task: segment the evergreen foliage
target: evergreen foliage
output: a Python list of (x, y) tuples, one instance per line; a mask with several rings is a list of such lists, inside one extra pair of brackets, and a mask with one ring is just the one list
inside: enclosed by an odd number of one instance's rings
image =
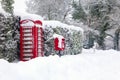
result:
[[(112, 6), (109, 1), (110, 0), (99, 0), (88, 4), (89, 8), (88, 12), (86, 15), (85, 11), (82, 6), (81, 3), (77, 2), (76, 4), (75, 1), (73, 5), (74, 11), (72, 17), (73, 15), (73, 19), (77, 19), (79, 20), (83, 19), (85, 24), (87, 21), (87, 25), (94, 30), (96, 30), (100, 33), (98, 34), (94, 34), (95, 37), (94, 37), (96, 41), (99, 45), (100, 50), (101, 49), (105, 49), (105, 47), (104, 40), (107, 34), (106, 33), (107, 30), (111, 29), (112, 26), (110, 26), (110, 20), (109, 13), (110, 15), (112, 10)], [(87, 43), (90, 44), (87, 46), (91, 45), (91, 43)], [(87, 41), (90, 42), (92, 41)], [(89, 36), (91, 36), (90, 34)], [(94, 40), (93, 38), (92, 40)], [(78, 3), (80, 4), (77, 4)]]
[(14, 0), (3, 0), (1, 1), (2, 7), (6, 12), (7, 12), (11, 14), (13, 14), (13, 8), (12, 4), (14, 3)]
[(16, 28), (20, 25), (18, 25), (19, 23), (18, 18), (13, 15), (13, 7), (12, 5), (14, 1), (12, 0), (3, 0), (1, 1), (2, 7), (6, 12), (10, 14), (11, 15), (4, 16), (4, 14), (0, 13), (0, 58), (2, 58), (9, 61), (10, 62), (14, 61), (17, 57), (17, 39), (15, 39), (15, 35), (16, 35), (18, 34), (14, 34), (16, 30), (15, 28)]
[(97, 17), (95, 18), (100, 19), (104, 17), (105, 14), (105, 16), (111, 12), (112, 6), (108, 3), (110, 2), (106, 2), (100, 1), (96, 3), (92, 3), (90, 6), (90, 11), (91, 17)]
[(100, 49), (105, 49), (104, 38), (105, 40), (106, 35), (106, 31), (109, 29), (111, 29), (110, 23), (109, 19), (110, 20), (109, 16), (108, 16), (111, 12), (112, 8), (109, 4), (109, 2), (104, 2), (100, 1), (100, 2), (95, 3), (97, 4), (93, 4), (90, 6), (90, 10), (91, 18), (95, 19), (97, 21), (98, 27), (97, 25), (94, 29), (98, 30), (99, 31), (99, 35), (97, 35), (97, 39), (96, 37), (97, 42), (99, 45)]
[(18, 18), (17, 17), (9, 16), (5, 17), (5, 16), (1, 14), (0, 19), (0, 29), (1, 27), (0, 32), (0, 58), (2, 58), (9, 61), (10, 62), (14, 61), (18, 56), (17, 55), (17, 41), (20, 39), (18, 38), (14, 38), (16, 37), (12, 35), (18, 35), (13, 33), (16, 31), (14, 31), (15, 29), (14, 28), (19, 26), (18, 23), (19, 25)]
[(77, 2), (73, 2), (72, 7), (73, 5), (74, 10), (73, 14), (72, 12), (73, 19), (77, 19), (86, 20), (87, 17), (86, 14), (83, 9), (81, 3), (77, 4)]
[(44, 49), (45, 47), (44, 52), (45, 50), (45, 55), (47, 56), (54, 53), (55, 54), (59, 54), (59, 52), (59, 51), (54, 50), (54, 41), (55, 40), (51, 39), (54, 33), (61, 35), (65, 38), (65, 50), (61, 51), (60, 52), (62, 55), (73, 55), (80, 54), (82, 51), (82, 47), (83, 35), (81, 31), (72, 29), (66, 28), (61, 27), (61, 25), (55, 26), (54, 27), (52, 26), (46, 25), (44, 31), (45, 44)]

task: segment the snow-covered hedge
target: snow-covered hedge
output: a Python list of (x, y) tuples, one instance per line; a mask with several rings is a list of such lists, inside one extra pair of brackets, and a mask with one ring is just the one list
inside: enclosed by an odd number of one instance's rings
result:
[(55, 51), (54, 48), (54, 40), (52, 39), (53, 35), (53, 34), (57, 34), (62, 35), (65, 39), (65, 50), (60, 52), (61, 53), (64, 55), (71, 55), (80, 54), (82, 50), (82, 46), (83, 34), (83, 30), (79, 27), (72, 26), (70, 25), (64, 24), (58, 21), (43, 21), (44, 32), (45, 44), (45, 55), (49, 55), (55, 53), (53, 54), (58, 54), (59, 52), (60, 51)]
[(17, 42), (19, 39), (19, 38), (18, 34), (19, 36), (18, 32), (19, 33), (17, 29), (18, 25), (19, 24), (16, 24), (20, 22), (16, 20), (19, 19), (17, 17), (8, 15), (6, 16), (1, 13), (0, 14), (0, 58), (4, 58), (6, 60), (10, 61), (10, 62), (16, 59), (17, 55)]

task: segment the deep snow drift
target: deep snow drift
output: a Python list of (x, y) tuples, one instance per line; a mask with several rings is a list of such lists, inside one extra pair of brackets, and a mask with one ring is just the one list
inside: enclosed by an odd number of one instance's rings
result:
[(91, 49), (89, 50), (83, 50), (82, 54), (76, 55), (70, 55), (59, 57), (57, 55), (53, 56), (45, 57), (41, 57), (25, 62), (9, 63), (6, 61), (1, 59), (0, 62), (0, 80), (120, 80), (120, 56), (119, 52), (112, 50), (105, 51), (99, 50), (95, 50)]

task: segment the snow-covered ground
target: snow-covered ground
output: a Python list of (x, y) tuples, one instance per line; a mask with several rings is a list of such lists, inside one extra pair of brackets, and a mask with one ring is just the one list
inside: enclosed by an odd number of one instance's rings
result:
[(41, 57), (25, 62), (20, 62), (22, 61), (15, 63), (9, 63), (6, 61), (2, 59), (0, 61), (0, 80), (120, 80), (120, 52), (118, 51), (119, 52), (112, 50), (108, 50), (104, 51), (100, 50), (96, 50), (94, 51), (93, 49), (87, 50), (84, 49), (82, 53), (83, 54), (75, 55), (70, 55), (59, 57), (57, 55), (53, 56), (45, 57)]

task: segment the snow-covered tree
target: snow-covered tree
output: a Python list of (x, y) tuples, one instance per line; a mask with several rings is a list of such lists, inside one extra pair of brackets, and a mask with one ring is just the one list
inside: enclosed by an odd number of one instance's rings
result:
[(73, 19), (76, 19), (74, 20), (79, 19), (82, 21), (84, 21), (82, 20), (86, 21), (87, 16), (84, 10), (83, 9), (83, 8), (80, 2), (79, 3), (74, 1), (73, 1), (72, 5), (74, 9), (73, 14), (72, 12)]
[(71, 0), (29, 0), (26, 2), (28, 7), (27, 11), (31, 13), (34, 13), (42, 16), (46, 19), (51, 20), (58, 20), (63, 21), (66, 17), (70, 9), (70, 6)]
[(8, 15), (6, 15), (2, 13), (0, 13), (0, 58), (4, 58), (6, 60), (10, 61), (10, 62), (16, 59), (17, 55), (17, 42), (15, 38), (15, 34), (16, 36), (15, 31), (16, 30), (15, 27), (16, 29), (19, 25), (16, 24), (19, 23), (18, 18), (13, 15), (13, 13), (12, 0), (2, 0), (1, 3), (2, 6), (6, 13), (6, 14), (10, 14)]
[[(77, 9), (77, 8), (73, 6), (74, 8), (74, 12), (72, 13), (75, 13), (79, 16), (82, 16), (79, 18), (80, 17), (76, 18), (80, 20), (83, 19), (84, 19), (83, 22), (88, 25), (88, 26), (90, 29), (91, 27), (90, 32), (92, 31), (94, 35), (94, 37), (99, 46), (100, 49), (104, 49), (106, 48), (105, 43), (105, 38), (108, 36), (112, 36), (112, 39), (114, 37), (112, 33), (112, 35), (109, 33), (109, 30), (113, 29), (113, 25), (117, 22), (113, 19), (111, 19), (111, 14), (112, 16), (116, 14), (115, 12), (114, 14), (115, 8), (118, 8), (117, 2), (119, 1), (115, 0), (116, 1), (108, 0), (87, 0), (87, 2), (86, 2), (82, 0), (78, 0), (76, 4), (79, 9), (80, 10), (76, 11)], [(73, 18), (75, 19), (74, 14), (73, 14)], [(92, 41), (87, 41), (90, 42), (91, 42)], [(88, 44), (92, 45), (90, 43)], [(89, 31), (85, 31), (88, 32), (89, 32)], [(93, 38), (92, 40), (94, 40)]]
[(3, 0), (1, 1), (2, 7), (6, 12), (7, 12), (11, 14), (13, 14), (13, 8), (12, 4), (14, 3), (14, 0)]
[(19, 39), (19, 35), (15, 33), (18, 31), (14, 28), (17, 28), (19, 25), (18, 26), (19, 22), (19, 18), (15, 17), (11, 16), (13, 17), (9, 16), (5, 16), (1, 14), (0, 15), (0, 58), (2, 58), (11, 62), (12, 61), (13, 61), (18, 57), (17, 54), (18, 54), (17, 51), (18, 50), (17, 47), (17, 42)]

